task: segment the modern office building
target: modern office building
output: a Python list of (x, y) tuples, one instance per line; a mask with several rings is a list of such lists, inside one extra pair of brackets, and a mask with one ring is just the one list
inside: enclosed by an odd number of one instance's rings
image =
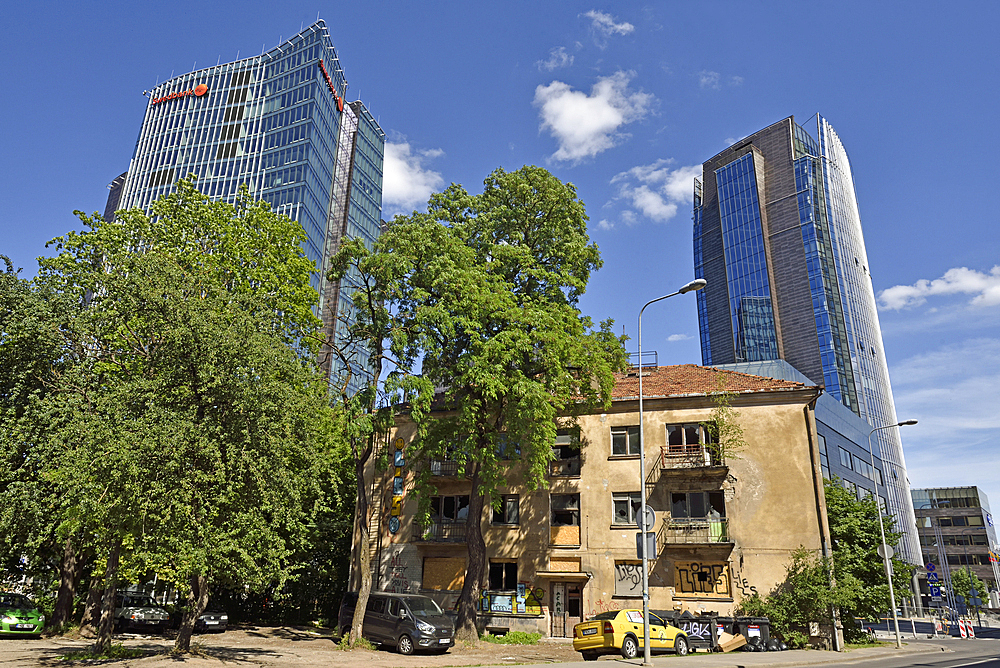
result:
[[(320, 296), (319, 309), (329, 336), (342, 337), (345, 318), (350, 318), (351, 275), (339, 283), (325, 279), (328, 260), (344, 238), (360, 238), (370, 245), (380, 235), (384, 133), (361, 101), (348, 102), (345, 76), (325, 23), (321, 20), (261, 55), (202, 69), (171, 78), (147, 91), (148, 105), (128, 171), (109, 185), (109, 212), (130, 207), (148, 208), (152, 202), (171, 191), (178, 179), (194, 174), (200, 190), (211, 197), (234, 202), (240, 185), (245, 184), (254, 198), (269, 202), (273, 210), (300, 222), (307, 236), (303, 249), (317, 267), (312, 281)], [(320, 360), (335, 385), (345, 377), (346, 366), (328, 353)], [(364, 382), (365, 365), (355, 359), (351, 386), (355, 388)]]
[(956, 594), (967, 595), (950, 589), (950, 573), (968, 569), (987, 585), (988, 592), (977, 592), (986, 606), (1000, 607), (1000, 567), (996, 559), (1000, 548), (987, 496), (977, 486), (966, 487), (911, 489), (924, 565), (933, 564), (934, 568), (920, 574), (920, 588), (924, 607), (957, 607)]
[[(851, 169), (843, 143), (825, 118), (816, 114), (814, 135), (791, 116), (739, 141), (703, 164), (703, 178), (695, 183), (694, 240), (695, 277), (707, 279), (708, 287), (697, 293), (702, 358), (705, 365), (729, 365), (784, 360), (871, 427), (897, 423)], [(874, 472), (865, 469), (863, 490), (886, 494), (888, 511), (906, 533), (899, 546), (902, 558), (919, 564), (920, 554), (899, 429), (876, 431), (872, 439), (877, 459)], [(854, 465), (853, 454), (868, 455), (868, 433), (852, 438), (844, 461)]]

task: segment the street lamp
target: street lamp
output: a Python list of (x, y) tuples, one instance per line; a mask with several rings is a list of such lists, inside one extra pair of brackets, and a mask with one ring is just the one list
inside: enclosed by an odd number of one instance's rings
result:
[[(961, 532), (962, 538), (963, 553), (967, 575), (969, 580), (970, 592), (965, 592), (964, 598), (967, 602), (966, 605), (968, 610), (969, 593), (972, 591), (976, 591), (976, 597), (981, 595), (975, 589), (971, 575), (969, 564), (967, 546), (965, 535), (970, 532), (974, 532), (978, 533), (981, 530), (973, 528), (974, 529), (966, 529)], [(979, 626), (982, 626), (978, 605), (976, 609), (977, 615), (977, 622)]]
[(640, 536), (642, 567), (643, 629), (644, 647), (643, 658), (643, 666), (651, 666), (649, 618), (648, 566), (647, 542), (646, 538), (647, 530), (652, 527), (646, 527), (645, 461), (643, 414), (642, 361), (642, 312), (650, 305), (673, 296), (703, 289), (707, 284), (706, 279), (697, 279), (685, 285), (676, 292), (659, 297), (648, 302), (641, 308), (638, 317), (638, 337), (639, 415), (640, 470), (640, 507), (641, 527)]
[[(901, 642), (892, 581), (889, 549), (886, 543), (880, 503), (876, 502), (885, 572), (889, 586), (890, 602), (894, 623), (897, 649), (901, 647)], [(898, 423), (876, 427), (869, 432), (868, 443), (872, 469), (875, 470), (874, 457), (872, 446), (872, 435), (877, 431), (895, 427), (908, 426), (917, 424), (917, 420), (907, 420)]]

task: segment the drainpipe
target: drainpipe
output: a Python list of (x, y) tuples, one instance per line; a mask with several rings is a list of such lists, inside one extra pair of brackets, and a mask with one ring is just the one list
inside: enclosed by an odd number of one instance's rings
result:
[[(819, 387), (816, 396), (803, 408), (807, 427), (807, 437), (809, 442), (812, 466), (814, 494), (817, 515), (819, 519), (819, 526), (822, 554), (831, 566), (829, 572), (829, 581), (831, 588), (836, 586), (835, 580), (832, 568), (832, 555), (830, 531), (825, 502), (824, 486), (820, 461), (819, 445), (813, 435), (818, 433), (815, 418), (815, 405), (824, 390)], [(833, 611), (834, 632), (832, 638), (833, 651), (839, 652), (843, 650), (840, 640), (843, 629), (838, 608), (834, 607)]]

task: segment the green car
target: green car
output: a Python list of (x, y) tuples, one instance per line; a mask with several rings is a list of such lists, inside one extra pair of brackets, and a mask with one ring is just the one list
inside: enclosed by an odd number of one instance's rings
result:
[(26, 635), (39, 636), (44, 626), (44, 617), (33, 603), (24, 595), (6, 592), (0, 592), (0, 635)]

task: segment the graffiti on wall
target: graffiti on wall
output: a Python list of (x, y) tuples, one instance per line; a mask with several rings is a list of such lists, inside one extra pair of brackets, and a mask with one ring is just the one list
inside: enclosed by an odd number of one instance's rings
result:
[(404, 593), (409, 592), (416, 587), (419, 576), (419, 555), (416, 555), (413, 549), (407, 549), (409, 546), (392, 551), (384, 563), (385, 585), (383, 591), (397, 593)]
[(614, 592), (616, 596), (642, 596), (642, 567), (641, 563), (637, 563), (615, 562), (615, 588)]
[(622, 603), (614, 600), (606, 601), (599, 599), (593, 603), (594, 604), (589, 615), (592, 617), (603, 612), (622, 610)]
[(731, 598), (730, 575), (728, 562), (675, 562), (675, 588), (678, 595), (693, 595), (704, 597)]

